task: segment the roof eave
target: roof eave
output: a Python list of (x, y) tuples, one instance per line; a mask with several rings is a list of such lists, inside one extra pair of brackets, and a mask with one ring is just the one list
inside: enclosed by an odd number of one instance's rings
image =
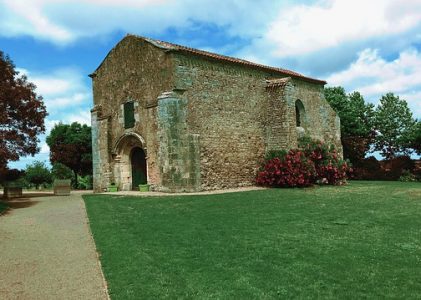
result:
[[(224, 60), (224, 62), (235, 64), (238, 64), (247, 67), (257, 69), (274, 72), (290, 77), (301, 80), (313, 83), (321, 84), (324, 85), (328, 83), (324, 80), (321, 80), (301, 75), (302, 76), (292, 74), (287, 72), (283, 72), (279, 68), (261, 65), (255, 64), (254, 63), (250, 64), (243, 63), (239, 61), (236, 62), (228, 60)], [(185, 53), (189, 55), (194, 55), (199, 57), (203, 57), (214, 60), (219, 61), (221, 61), (221, 59), (216, 58), (209, 56), (207, 56), (197, 52), (193, 52), (185, 49), (172, 49), (161, 47), (160, 48), (164, 49), (168, 52), (178, 52)]]

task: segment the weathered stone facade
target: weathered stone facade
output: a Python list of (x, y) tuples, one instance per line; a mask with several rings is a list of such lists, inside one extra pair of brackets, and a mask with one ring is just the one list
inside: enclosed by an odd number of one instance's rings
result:
[[(324, 81), (306, 77), (291, 71), (269, 67), (193, 49), (140, 37), (129, 35), (116, 46), (93, 74), (94, 107), (92, 112), (94, 178), (94, 191), (102, 191), (111, 183), (116, 183), (120, 189), (131, 190), (137, 182), (134, 178), (136, 170), (131, 156), (134, 148), (142, 148), (146, 156), (146, 171), (147, 181), (154, 190), (171, 191), (195, 191), (252, 185), (259, 165), (268, 150), (288, 149), (296, 146), (298, 136), (304, 134), (332, 143), (341, 151), (339, 119), (324, 98), (323, 91)], [(128, 101), (134, 103), (134, 127), (125, 128), (125, 105)]]

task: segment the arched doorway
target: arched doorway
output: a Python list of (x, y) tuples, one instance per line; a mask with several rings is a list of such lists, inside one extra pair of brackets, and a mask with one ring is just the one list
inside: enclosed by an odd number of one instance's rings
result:
[(146, 158), (145, 153), (143, 149), (139, 147), (136, 147), (132, 149), (130, 157), (131, 161), (132, 179), (132, 189), (134, 190), (138, 190), (139, 183), (140, 184), (146, 184), (147, 182), (147, 169)]

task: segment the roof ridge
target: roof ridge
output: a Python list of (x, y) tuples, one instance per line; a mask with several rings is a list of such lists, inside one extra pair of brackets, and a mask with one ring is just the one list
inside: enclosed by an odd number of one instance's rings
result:
[(297, 72), (290, 70), (277, 67), (274, 67), (261, 64), (242, 59), (224, 55), (210, 52), (203, 50), (193, 48), (151, 38), (133, 34), (127, 34), (125, 38), (130, 37), (141, 39), (159, 48), (164, 49), (168, 51), (179, 51), (202, 56), (213, 59), (220, 60), (242, 65), (261, 69), (273, 71), (284, 75), (302, 79), (306, 81), (322, 84), (326, 84), (326, 81), (318, 79), (305, 76)]

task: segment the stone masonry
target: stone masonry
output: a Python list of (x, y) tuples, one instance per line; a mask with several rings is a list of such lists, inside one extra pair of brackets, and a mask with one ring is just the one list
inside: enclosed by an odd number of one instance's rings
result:
[[(147, 181), (153, 190), (174, 192), (208, 190), (253, 185), (257, 169), (267, 151), (296, 148), (298, 136), (308, 135), (334, 144), (341, 153), (339, 119), (323, 96), (324, 81), (306, 77), (292, 71), (259, 65), (246, 61), (137, 36), (128, 35), (112, 49), (97, 70), (92, 74), (94, 98), (92, 113), (94, 184), (95, 191), (103, 191), (111, 183), (116, 183), (121, 190), (129, 190), (134, 188), (131, 153), (135, 147), (143, 149), (146, 155)], [(128, 102), (134, 102), (134, 126), (126, 129), (124, 105)]]

